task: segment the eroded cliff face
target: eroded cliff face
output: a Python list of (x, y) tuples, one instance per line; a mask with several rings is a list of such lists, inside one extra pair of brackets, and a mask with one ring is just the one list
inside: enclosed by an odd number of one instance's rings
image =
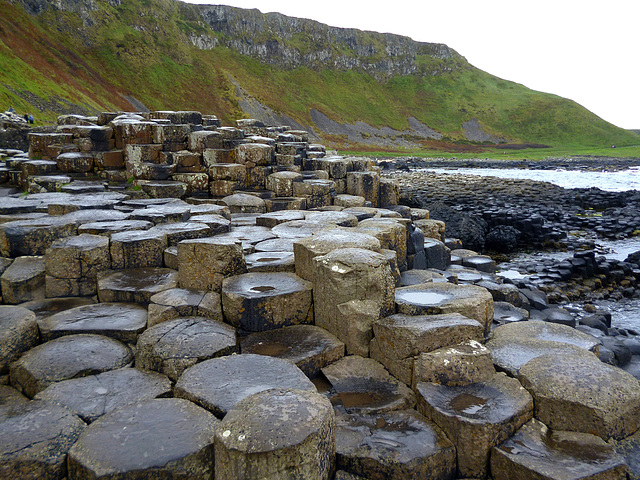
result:
[(444, 44), (416, 42), (404, 36), (333, 27), (311, 20), (290, 17), (277, 13), (262, 14), (258, 9), (249, 10), (220, 5), (193, 5), (204, 22), (219, 35), (208, 42), (201, 36), (192, 36), (192, 43), (200, 48), (206, 48), (210, 45), (223, 45), (267, 63), (287, 69), (292, 69), (304, 66), (314, 69), (356, 69), (365, 71), (379, 78), (397, 75), (422, 74), (431, 75), (456, 68), (464, 58)]

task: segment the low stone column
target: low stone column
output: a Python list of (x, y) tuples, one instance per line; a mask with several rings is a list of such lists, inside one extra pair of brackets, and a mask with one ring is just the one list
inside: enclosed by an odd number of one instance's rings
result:
[(179, 284), (183, 288), (221, 292), (223, 278), (228, 277), (246, 272), (246, 266), (241, 242), (231, 239), (223, 239), (212, 237), (182, 241), (178, 245), (178, 272)]

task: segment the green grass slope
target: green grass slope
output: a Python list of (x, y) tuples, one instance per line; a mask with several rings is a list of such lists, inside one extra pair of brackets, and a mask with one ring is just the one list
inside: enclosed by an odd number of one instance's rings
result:
[[(217, 115), (227, 124), (243, 116), (232, 78), (249, 94), (278, 113), (288, 115), (303, 124), (313, 126), (309, 111), (314, 108), (339, 123), (365, 122), (376, 127), (388, 126), (398, 130), (408, 129), (408, 117), (412, 116), (444, 135), (444, 141), (422, 141), (425, 149), (447, 148), (449, 144), (467, 144), (461, 124), (476, 117), (488, 133), (504, 137), (511, 143), (538, 143), (575, 148), (638, 145), (638, 135), (610, 125), (573, 101), (534, 91), (518, 84), (497, 78), (470, 65), (461, 57), (445, 60), (428, 55), (419, 55), (416, 59), (417, 70), (415, 74), (381, 79), (359, 70), (294, 68), (284, 69), (270, 65), (226, 47), (218, 46), (205, 50), (193, 47), (189, 36), (200, 35), (213, 41), (221, 36), (200, 19), (197, 7), (170, 0), (127, 0), (120, 3), (102, 0), (80, 5), (74, 12), (49, 8), (38, 14), (29, 13), (18, 3), (0, 0), (0, 110), (12, 105), (20, 112), (32, 112), (40, 121), (53, 121), (58, 114), (67, 112), (88, 113), (104, 110), (132, 110), (125, 96), (131, 95), (152, 109), (193, 109)], [(289, 47), (306, 51), (313, 46), (298, 34), (279, 41)], [(341, 147), (357, 147), (327, 135), (323, 140)], [(46, 0), (36, 0), (46, 6)]]

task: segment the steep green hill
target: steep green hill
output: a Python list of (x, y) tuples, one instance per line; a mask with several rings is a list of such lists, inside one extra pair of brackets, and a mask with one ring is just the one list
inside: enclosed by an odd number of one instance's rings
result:
[(470, 65), (461, 55), (444, 45), (415, 42), (405, 37), (329, 27), (318, 22), (221, 6), (192, 5), (170, 0), (0, 0), (0, 110), (12, 105), (20, 112), (33, 112), (39, 121), (51, 121), (60, 113), (88, 113), (104, 110), (134, 110), (139, 102), (150, 109), (193, 109), (218, 115), (227, 124), (240, 117), (259, 117), (309, 129), (327, 144), (339, 146), (432, 148), (502, 142), (594, 147), (615, 144), (621, 146), (639, 143), (637, 135), (613, 126), (572, 101), (536, 91), (493, 76)]

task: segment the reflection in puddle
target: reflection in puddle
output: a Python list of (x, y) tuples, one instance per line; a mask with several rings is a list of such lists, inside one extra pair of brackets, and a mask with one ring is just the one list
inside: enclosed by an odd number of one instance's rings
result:
[(270, 286), (256, 286), (249, 289), (249, 290), (253, 292), (265, 292), (274, 290), (277, 288)]
[(434, 292), (414, 291), (396, 291), (396, 299), (402, 301), (416, 305), (426, 306), (435, 305), (439, 305), (450, 299), (451, 295)]
[(462, 413), (470, 415), (474, 415), (481, 411), (486, 404), (487, 400), (467, 393), (462, 393), (451, 400), (450, 404), (453, 409)]

